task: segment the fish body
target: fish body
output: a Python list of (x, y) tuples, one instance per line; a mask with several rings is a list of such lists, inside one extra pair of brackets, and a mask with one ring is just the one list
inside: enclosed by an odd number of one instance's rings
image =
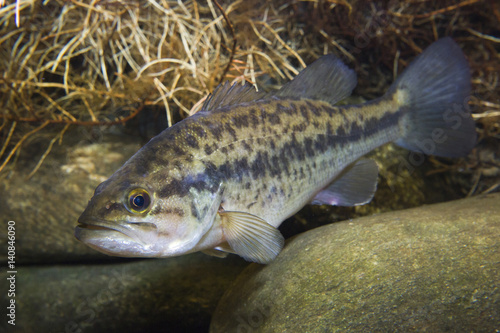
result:
[(361, 105), (337, 106), (333, 105), (351, 94), (356, 84), (356, 75), (334, 56), (324, 56), (309, 66), (294, 79), (277, 91), (269, 93), (256, 92), (252, 85), (220, 85), (199, 112), (167, 129), (150, 141), (106, 181), (98, 186), (76, 229), (76, 237), (93, 248), (111, 255), (138, 257), (166, 257), (201, 251), (213, 254), (235, 253), (250, 261), (268, 263), (276, 257), (283, 246), (284, 240), (276, 227), (308, 203), (351, 206), (369, 202), (375, 193), (378, 171), (375, 162), (359, 158), (377, 147), (389, 142), (395, 142), (411, 150), (447, 157), (464, 156), (475, 145), (475, 128), (466, 104), (470, 89), (469, 67), (460, 49), (449, 37), (436, 42), (414, 61), (381, 98)]

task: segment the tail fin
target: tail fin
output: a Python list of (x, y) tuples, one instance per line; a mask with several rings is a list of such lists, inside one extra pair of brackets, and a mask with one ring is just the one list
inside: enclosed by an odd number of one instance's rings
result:
[(404, 91), (401, 106), (409, 111), (403, 121), (403, 130), (402, 137), (395, 143), (410, 150), (445, 157), (456, 157), (465, 156), (474, 147), (476, 140), (475, 124), (471, 117), (468, 102), (470, 94), (470, 72), (468, 64), (459, 46), (450, 38), (443, 38), (430, 45), (422, 54), (418, 56), (393, 84), (389, 90), (388, 95)]

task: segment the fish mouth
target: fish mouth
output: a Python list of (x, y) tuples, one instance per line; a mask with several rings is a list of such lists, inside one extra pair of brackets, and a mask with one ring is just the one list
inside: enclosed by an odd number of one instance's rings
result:
[(89, 219), (80, 217), (79, 222), (75, 229), (75, 237), (80, 241), (92, 248), (109, 255), (127, 257), (149, 257), (158, 255), (158, 250), (155, 245), (158, 237), (158, 233), (157, 226), (153, 223), (146, 222), (110, 221), (95, 219)]

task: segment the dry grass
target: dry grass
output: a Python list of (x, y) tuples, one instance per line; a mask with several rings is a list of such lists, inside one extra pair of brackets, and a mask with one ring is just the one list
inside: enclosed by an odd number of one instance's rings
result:
[[(268, 88), (277, 86), (292, 78), (308, 63), (325, 53), (335, 53), (357, 70), (359, 83), (356, 93), (369, 98), (381, 95), (396, 75), (417, 53), (439, 37), (450, 35), (462, 46), (470, 61), (473, 72), (473, 93), (472, 100), (481, 140), (489, 139), (498, 140), (500, 134), (499, 49), (500, 6), (493, 1), (383, 1), (332, 0), (288, 1), (227, 1), (218, 3), (213, 0), (203, 1), (131, 0), (55, 1), (32, 1), (5, 1), (0, 9), (0, 102), (2, 107), (0, 115), (0, 172), (12, 169), (22, 147), (27, 147), (34, 137), (41, 138), (46, 148), (36, 157), (40, 159), (33, 170), (32, 175), (53, 146), (78, 127), (124, 123), (144, 110), (144, 106), (157, 105), (165, 108), (168, 123), (172, 125), (174, 113), (185, 117), (194, 112), (206, 96), (222, 80), (258, 82), (260, 87)], [(478, 152), (474, 152), (468, 159), (460, 162), (462, 167), (481, 173), (485, 166)]]

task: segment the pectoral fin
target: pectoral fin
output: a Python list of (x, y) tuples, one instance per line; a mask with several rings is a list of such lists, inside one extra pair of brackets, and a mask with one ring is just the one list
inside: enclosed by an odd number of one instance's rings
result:
[(312, 204), (324, 204), (340, 206), (349, 206), (362, 205), (371, 201), (376, 190), (378, 173), (378, 166), (373, 160), (361, 159), (356, 162), (344, 170), (329, 186), (318, 193), (313, 199)]
[(244, 260), (265, 264), (273, 260), (279, 253), (284, 245), (284, 239), (280, 232), (274, 227), (261, 218), (251, 214), (243, 212), (231, 211), (223, 211), (219, 213), (221, 217), (224, 234), (229, 245), (234, 252), (244, 258)]

